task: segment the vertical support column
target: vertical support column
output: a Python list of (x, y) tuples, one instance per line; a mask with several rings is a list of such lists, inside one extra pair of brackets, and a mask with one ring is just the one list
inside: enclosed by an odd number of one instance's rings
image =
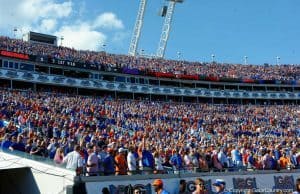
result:
[(35, 82), (33, 85), (33, 91), (36, 92), (37, 90), (37, 84)]
[(170, 1), (168, 7), (167, 12), (163, 26), (159, 44), (157, 52), (157, 54), (156, 54), (158, 58), (163, 58), (165, 53), (166, 45), (167, 47), (167, 42), (168, 40), (171, 27), (171, 24), (173, 15), (176, 2), (174, 1)]
[(136, 20), (134, 29), (130, 45), (128, 55), (132, 56), (136, 56), (137, 49), (140, 36), (142, 27), (143, 25), (144, 14), (145, 12), (147, 0), (140, 0), (140, 3), (138, 13)]

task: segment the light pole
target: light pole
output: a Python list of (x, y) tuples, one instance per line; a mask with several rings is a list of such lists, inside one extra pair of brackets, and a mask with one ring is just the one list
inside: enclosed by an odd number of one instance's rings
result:
[(61, 46), (63, 46), (63, 44), (64, 36), (62, 36), (60, 37), (61, 43), (60, 47)]
[(244, 56), (244, 64), (247, 65), (248, 61), (247, 62), (248, 57), (246, 56)]
[(105, 53), (106, 51), (105, 50), (106, 44), (102, 44), (102, 49)]
[(215, 54), (212, 54), (211, 56), (212, 64), (215, 60)]
[(17, 27), (14, 27), (13, 31), (13, 35), (15, 39), (16, 38), (16, 34), (18, 30)]
[(280, 57), (278, 55), (276, 58), (277, 65), (280, 65)]
[(181, 56), (181, 52), (179, 51), (177, 51), (177, 56), (178, 62), (180, 60)]

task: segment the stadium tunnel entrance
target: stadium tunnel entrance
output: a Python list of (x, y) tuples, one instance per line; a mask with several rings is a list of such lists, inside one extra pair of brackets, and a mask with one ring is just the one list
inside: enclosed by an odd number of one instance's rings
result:
[(39, 194), (41, 193), (38, 187), (31, 170), (28, 166), (23, 168), (16, 168), (4, 169), (0, 169), (0, 178), (1, 182), (0, 189), (0, 194)]

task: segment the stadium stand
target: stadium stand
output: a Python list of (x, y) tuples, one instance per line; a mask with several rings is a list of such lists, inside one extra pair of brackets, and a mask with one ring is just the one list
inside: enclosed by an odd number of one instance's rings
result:
[[(67, 162), (69, 157), (81, 158), (80, 165), (75, 165), (78, 174), (90, 176), (105, 175), (188, 173), (207, 171), (226, 171), (290, 169), (300, 168), (300, 134), (299, 85), (300, 65), (247, 65), (193, 62), (131, 57), (100, 52), (74, 50), (66, 47), (58, 47), (35, 43), (30, 43), (6, 37), (0, 37), (1, 80), (0, 101), (1, 105), (0, 116), (0, 129), (1, 149), (12, 153), (18, 151), (52, 160), (55, 165), (75, 168), (72, 164)], [(101, 88), (96, 95), (89, 96), (79, 95), (79, 88), (96, 91)], [(193, 100), (184, 101), (183, 96), (188, 97), (197, 95), (197, 103)], [(143, 98), (135, 97), (139, 95), (150, 94)], [(101, 72), (103, 74), (93, 74), (88, 71)], [(205, 97), (200, 103), (198, 96)], [(79, 148), (78, 152), (81, 157), (73, 150)], [(173, 94), (172, 98), (163, 97)], [(188, 80), (180, 83), (176, 80)], [(152, 94), (160, 94), (152, 98)], [(156, 86), (151, 89), (149, 85)]]
[(298, 64), (292, 65), (248, 65), (232, 64), (208, 63), (168, 60), (153, 58), (133, 57), (122, 55), (116, 55), (103, 52), (85, 51), (72, 49), (65, 47), (58, 47), (42, 44), (25, 42), (21, 40), (8, 38), (9, 37), (0, 37), (0, 50), (10, 51), (30, 55), (36, 57), (49, 57), (53, 60), (59, 59), (68, 61), (71, 65), (75, 65), (75, 63), (84, 64), (88, 68), (95, 69), (119, 67), (123, 68), (123, 73), (140, 74), (145, 74), (158, 77), (177, 78), (197, 80), (203, 77), (208, 80), (215, 81), (223, 78), (238, 79), (246, 82), (253, 82), (256, 80), (262, 80), (285, 81), (296, 83), (300, 78), (300, 67)]
[[(142, 173), (146, 170), (150, 173), (169, 173), (179, 171), (186, 172), (234, 170), (273, 169), (299, 168), (300, 161), (299, 142), (300, 133), (299, 122), (299, 107), (294, 105), (218, 105), (166, 102), (139, 101), (129, 100), (118, 100), (107, 97), (98, 97), (70, 96), (63, 94), (25, 91), (9, 90), (0, 90), (1, 98), (1, 107), (0, 118), (2, 125), (0, 133), (2, 138), (1, 148), (26, 152), (29, 154), (41, 156), (52, 159), (60, 166), (64, 157), (73, 151), (75, 145), (80, 145), (80, 154), (83, 159), (83, 164), (87, 164), (87, 170), (86, 175), (109, 175), (113, 174), (126, 175), (130, 164), (131, 173)], [(113, 161), (120, 161), (124, 163), (119, 166)], [(127, 167), (120, 173), (120, 166)], [(96, 168), (91, 168), (91, 163), (96, 165)], [(124, 155), (129, 150), (128, 158)], [(96, 153), (96, 157), (92, 157)]]

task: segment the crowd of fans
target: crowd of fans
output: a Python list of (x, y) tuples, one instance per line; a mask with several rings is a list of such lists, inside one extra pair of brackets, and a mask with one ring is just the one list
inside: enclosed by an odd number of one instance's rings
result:
[[(258, 169), (275, 169), (300, 168), (300, 110), (298, 105), (221, 105), (147, 101), (114, 99), (110, 97), (96, 97), (70, 96), (66, 94), (10, 90), (0, 89), (0, 96), (0, 133), (1, 149), (9, 151), (16, 150), (51, 159), (58, 165), (66, 165), (66, 167), (88, 175), (130, 175), (138, 173), (165, 173), (169, 171), (177, 172), (186, 171), (192, 172), (196, 171)], [(86, 166), (86, 171), (82, 169)]]
[(168, 60), (155, 58), (135, 57), (124, 55), (118, 55), (101, 52), (76, 50), (68, 47), (59, 47), (43, 44), (25, 42), (21, 40), (0, 36), (0, 50), (5, 50), (40, 56), (48, 56), (59, 59), (96, 65), (105, 65), (131, 68), (135, 68), (145, 72), (160, 72), (176, 74), (194, 75), (209, 76), (221, 78), (253, 79), (256, 80), (269, 80), (292, 81), (300, 80), (300, 65), (252, 65), (230, 64), (217, 63), (213, 62), (209, 63), (201, 62), (193, 62), (174, 60)]

